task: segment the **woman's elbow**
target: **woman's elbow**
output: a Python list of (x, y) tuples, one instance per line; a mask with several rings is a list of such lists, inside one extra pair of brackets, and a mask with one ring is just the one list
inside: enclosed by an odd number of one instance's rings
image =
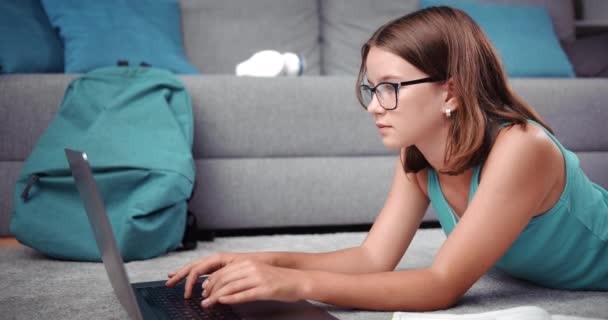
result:
[(437, 294), (434, 299), (434, 309), (437, 310), (450, 308), (460, 301), (460, 300), (468, 290), (471, 286), (466, 286), (460, 281), (454, 277), (454, 275), (443, 274), (436, 272), (431, 271), (434, 275), (433, 277), (437, 290), (441, 294)]
[(436, 300), (435, 298), (435, 303), (433, 307), (433, 310), (428, 310), (430, 311), (447, 309), (452, 307), (461, 299), (463, 295), (462, 294), (456, 295), (443, 293), (440, 298), (439, 296)]
[[(415, 279), (408, 279), (405, 285), (402, 282), (404, 293), (401, 297), (407, 296), (407, 299), (401, 299), (394, 301), (397, 303), (392, 308), (403, 310), (423, 312), (424, 311), (433, 311), (447, 309), (457, 304), (467, 290), (459, 289), (459, 283), (437, 273), (430, 269), (424, 269), (416, 272)], [(418, 288), (413, 291), (412, 288)]]

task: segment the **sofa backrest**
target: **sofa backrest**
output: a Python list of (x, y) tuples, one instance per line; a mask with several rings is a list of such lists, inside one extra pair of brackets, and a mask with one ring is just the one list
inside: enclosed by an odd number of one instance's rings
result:
[(323, 74), (330, 75), (350, 75), (358, 73), (361, 60), (361, 47), (378, 28), (389, 21), (414, 11), (419, 7), (418, 0), (383, 0), (379, 1), (359, 0), (321, 0), (321, 25), (323, 44), (322, 48)]
[(577, 79), (511, 79), (513, 89), (540, 114), (543, 119), (547, 121), (554, 131), (555, 135), (566, 148), (576, 153), (580, 160), (580, 164), (582, 168), (592, 181), (608, 189), (608, 140), (605, 133), (607, 132), (605, 124), (608, 120), (608, 106), (604, 100), (608, 98), (608, 79)]
[[(261, 50), (269, 49), (294, 52), (303, 56), (306, 62), (305, 75), (351, 75), (357, 73), (360, 62), (360, 49), (364, 42), (384, 23), (419, 9), (419, 0), (257, 0), (253, 1), (243, 0), (180, 0), (185, 50), (190, 61), (204, 74), (234, 74), (236, 65), (247, 59), (254, 53)], [(571, 0), (482, 0), (480, 1), (525, 4), (545, 7), (552, 19), (557, 36), (563, 42), (574, 41), (574, 8)]]
[(303, 56), (307, 65), (304, 74), (317, 76), (320, 72), (319, 11), (318, 0), (258, 0), (252, 1), (244, 0), (180, 0), (185, 50), (190, 61), (204, 74), (235, 74), (235, 65), (247, 59), (257, 51), (269, 49), (294, 52)]

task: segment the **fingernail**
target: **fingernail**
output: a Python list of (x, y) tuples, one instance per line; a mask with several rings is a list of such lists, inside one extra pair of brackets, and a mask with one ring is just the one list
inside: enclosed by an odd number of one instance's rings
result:
[(206, 279), (202, 284), (202, 288), (205, 288), (207, 285), (208, 281)]
[(207, 294), (206, 290), (203, 290), (202, 295), (204, 297), (208, 296), (207, 295)]
[(204, 299), (201, 304), (202, 307), (206, 308), (208, 304), (208, 299)]

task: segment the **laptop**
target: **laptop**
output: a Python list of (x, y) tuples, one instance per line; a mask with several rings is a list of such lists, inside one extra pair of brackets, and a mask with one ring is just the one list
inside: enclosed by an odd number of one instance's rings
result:
[(132, 319), (239, 319), (248, 320), (267, 319), (276, 320), (291, 319), (324, 320), (337, 319), (321, 308), (306, 301), (290, 303), (271, 301), (260, 301), (231, 305), (224, 305), (218, 304), (206, 309), (201, 307), (201, 284), (206, 277), (200, 277), (194, 288), (191, 299), (183, 299), (184, 281), (172, 288), (165, 287), (165, 280), (135, 283), (130, 283), (122, 258), (119, 251), (100, 195), (91, 170), (86, 153), (79, 151), (65, 149), (70, 168), (90, 222), (106, 270), (111, 284), (118, 299)]

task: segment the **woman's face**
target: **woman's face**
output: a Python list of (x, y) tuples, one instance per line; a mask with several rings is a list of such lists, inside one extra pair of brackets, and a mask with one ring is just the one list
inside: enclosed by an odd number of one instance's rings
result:
[[(366, 110), (374, 117), (376, 125), (380, 126), (379, 131), (384, 145), (388, 148), (393, 148), (397, 149), (417, 144), (435, 136), (445, 124), (445, 116), (443, 112), (447, 95), (447, 85), (436, 83), (422, 83), (414, 85), (404, 86), (399, 88), (397, 99), (397, 108), (393, 110), (386, 110), (379, 104), (376, 94)], [(372, 46), (366, 59), (367, 77), (370, 87), (374, 87), (381, 82), (391, 82), (395, 83), (425, 78), (429, 76), (418, 69), (399, 56), (380, 48)]]

